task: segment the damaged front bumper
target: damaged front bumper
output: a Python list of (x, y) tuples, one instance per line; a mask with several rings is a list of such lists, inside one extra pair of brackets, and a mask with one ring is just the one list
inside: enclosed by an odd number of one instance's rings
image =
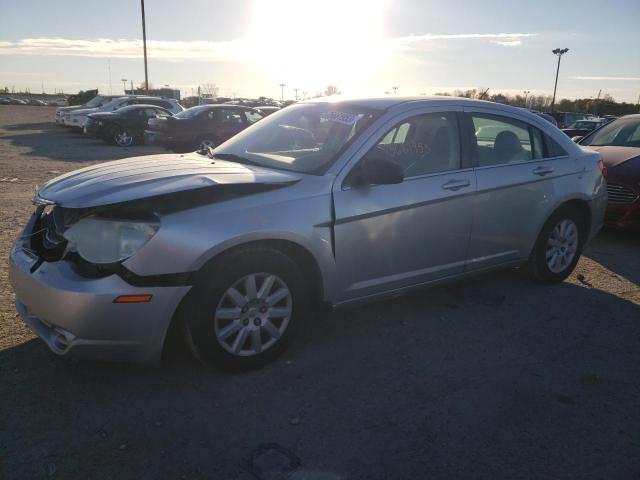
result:
[[(25, 251), (19, 239), (12, 249), (9, 262), (9, 278), (15, 292), (17, 310), (24, 322), (58, 355), (75, 354), (99, 359), (115, 361), (152, 362), (160, 359), (167, 330), (179, 304), (189, 290), (190, 286), (134, 287), (115, 274), (99, 278), (88, 278), (76, 273), (69, 261), (41, 262)], [(152, 295), (150, 302), (144, 303), (113, 303), (119, 295)]]

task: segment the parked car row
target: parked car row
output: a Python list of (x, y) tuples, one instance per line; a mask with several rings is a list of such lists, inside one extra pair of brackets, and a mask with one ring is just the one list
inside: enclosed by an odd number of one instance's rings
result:
[(165, 98), (134, 95), (114, 98), (110, 97), (105, 97), (99, 101), (98, 105), (87, 105), (77, 109), (69, 107), (63, 111), (61, 122), (64, 126), (83, 130), (88, 119), (88, 115), (103, 112), (112, 112), (124, 107), (141, 104), (147, 105), (151, 105), (164, 108), (174, 114), (184, 110), (177, 100), (170, 98)]
[(240, 104), (202, 105), (185, 110), (175, 99), (145, 96), (127, 96), (123, 97), (97, 96), (84, 105), (59, 108), (56, 112), (55, 122), (71, 128), (81, 129), (87, 134), (122, 147), (143, 143), (157, 144), (174, 151), (191, 151), (217, 146), (250, 125), (266, 116), (263, 110)]
[(54, 106), (66, 104), (66, 100), (62, 99), (51, 99), (47, 100), (35, 98), (26, 98), (6, 97), (2, 96), (4, 97), (0, 97), (0, 105), (20, 105), (43, 106)]

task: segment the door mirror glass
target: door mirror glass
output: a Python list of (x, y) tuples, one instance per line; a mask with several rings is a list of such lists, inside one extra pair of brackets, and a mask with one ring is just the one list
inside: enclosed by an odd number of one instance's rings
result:
[(583, 136), (575, 136), (570, 139), (575, 143), (577, 143), (585, 137)]

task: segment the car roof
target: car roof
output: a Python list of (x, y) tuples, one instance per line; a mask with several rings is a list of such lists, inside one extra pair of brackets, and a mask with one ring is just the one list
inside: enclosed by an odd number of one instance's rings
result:
[(435, 107), (446, 106), (487, 107), (514, 113), (535, 115), (528, 110), (520, 107), (515, 107), (499, 103), (462, 97), (440, 96), (436, 95), (430, 96), (401, 96), (390, 95), (382, 97), (352, 97), (354, 98), (340, 96), (322, 97), (303, 101), (298, 103), (337, 103), (362, 107), (381, 110), (386, 110), (402, 106), (418, 107), (422, 105)]
[[(148, 104), (134, 104), (136, 105), (131, 105), (124, 107), (132, 110), (140, 108), (156, 108), (168, 111), (167, 109), (163, 107), (158, 105)], [(117, 112), (122, 110), (124, 109), (119, 109), (114, 112)]]

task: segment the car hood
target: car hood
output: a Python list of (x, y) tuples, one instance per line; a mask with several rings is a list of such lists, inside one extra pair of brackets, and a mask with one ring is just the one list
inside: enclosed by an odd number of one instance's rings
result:
[(584, 149), (598, 152), (602, 155), (605, 165), (610, 169), (635, 158), (640, 156), (640, 148), (635, 147), (615, 146), (583, 146)]
[(300, 180), (301, 174), (212, 159), (195, 152), (183, 155), (169, 154), (151, 155), (104, 163), (77, 170), (58, 177), (44, 184), (33, 199), (37, 203), (51, 202), (68, 208), (84, 208), (108, 205), (183, 191), (226, 185), (286, 185)]

